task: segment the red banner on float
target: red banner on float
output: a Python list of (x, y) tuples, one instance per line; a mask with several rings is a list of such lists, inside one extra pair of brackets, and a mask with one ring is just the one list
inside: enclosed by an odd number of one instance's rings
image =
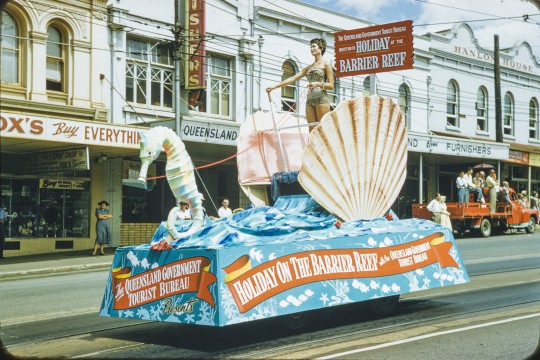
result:
[(289, 289), (310, 283), (331, 280), (351, 278), (373, 278), (394, 275), (411, 271), (436, 263), (443, 267), (460, 267), (449, 253), (453, 243), (444, 241), (444, 234), (437, 233), (411, 243), (381, 248), (316, 250), (296, 253), (271, 260), (252, 269), (249, 256), (245, 255), (223, 269), (227, 274), (224, 280), (228, 287), (241, 313), (246, 312), (263, 301)]
[(203, 257), (194, 257), (175, 262), (132, 276), (130, 267), (112, 269), (112, 282), (114, 298), (113, 309), (118, 310), (128, 309), (159, 300), (182, 293), (197, 292), (197, 297), (205, 301), (213, 307), (215, 307), (214, 300), (208, 287), (212, 284), (216, 282), (216, 276), (209, 271), (210, 259)]
[(369, 74), (413, 68), (413, 49), (412, 20), (398, 22), (358, 29), (335, 32), (334, 36), (335, 40), (334, 48), (335, 54), (336, 77), (340, 77), (365, 74)]
[(206, 87), (205, 80), (205, 31), (205, 0), (188, 0), (186, 3), (186, 17), (187, 36), (185, 56), (185, 72), (186, 76), (185, 85), (185, 89), (201, 89)]

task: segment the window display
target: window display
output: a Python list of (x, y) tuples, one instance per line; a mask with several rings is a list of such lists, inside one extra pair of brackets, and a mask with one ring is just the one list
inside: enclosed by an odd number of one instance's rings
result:
[(2, 195), (2, 201), (8, 213), (8, 224), (6, 228), (6, 238), (84, 237), (89, 237), (89, 182), (85, 181), (29, 179), (1, 179), (0, 184)]

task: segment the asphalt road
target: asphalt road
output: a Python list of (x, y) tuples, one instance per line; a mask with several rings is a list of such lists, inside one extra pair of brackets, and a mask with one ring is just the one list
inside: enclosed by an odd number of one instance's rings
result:
[(392, 316), (380, 319), (374, 316), (364, 304), (353, 304), (323, 311), (310, 312), (311, 320), (307, 327), (297, 331), (286, 329), (279, 318), (221, 328), (214, 328), (97, 317), (107, 275), (107, 271), (89, 271), (50, 276), (35, 276), (0, 282), (2, 328), (0, 336), (8, 351), (16, 356), (57, 357), (142, 358), (281, 358), (417, 359), (522, 359), (534, 352), (540, 337), (540, 234), (527, 235), (523, 234), (482, 238), (464, 238), (457, 241), (472, 281), (466, 284), (405, 295)]

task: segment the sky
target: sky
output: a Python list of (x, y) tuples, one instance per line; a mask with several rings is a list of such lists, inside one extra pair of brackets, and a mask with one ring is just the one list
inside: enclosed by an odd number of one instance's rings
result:
[(530, 2), (522, 0), (378, 0), (301, 0), (301, 1), (339, 12), (344, 13), (378, 24), (390, 23), (405, 20), (413, 20), (414, 34), (421, 34), (451, 28), (455, 22), (467, 22), (473, 29), (480, 46), (485, 49), (493, 49), (494, 39), (494, 34), (499, 34), (499, 44), (502, 49), (511, 47), (515, 44), (524, 41), (529, 43), (539, 63), (540, 61), (540, 10)]

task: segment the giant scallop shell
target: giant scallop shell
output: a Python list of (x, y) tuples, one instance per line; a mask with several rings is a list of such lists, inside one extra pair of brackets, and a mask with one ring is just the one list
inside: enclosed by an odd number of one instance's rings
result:
[(384, 215), (396, 199), (406, 178), (407, 152), (407, 142), (406, 125), (399, 106), (390, 99), (374, 95), (367, 97), (361, 96), (354, 99), (341, 102), (334, 111), (324, 115), (319, 126), (310, 133), (309, 141), (304, 152), (301, 169), (298, 178), (302, 186), (319, 204), (342, 220), (348, 221), (357, 219), (370, 220)]

